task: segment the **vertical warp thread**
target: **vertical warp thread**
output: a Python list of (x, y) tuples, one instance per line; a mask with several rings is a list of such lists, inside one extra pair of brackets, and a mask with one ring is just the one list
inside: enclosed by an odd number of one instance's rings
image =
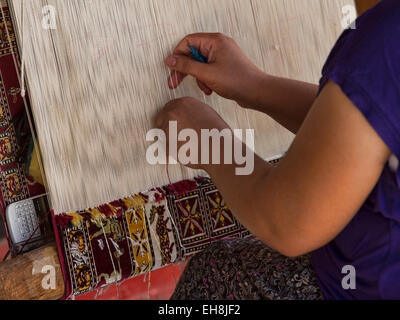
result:
[[(192, 80), (187, 80), (176, 90), (169, 90), (166, 79), (170, 74), (163, 61), (185, 34), (196, 32), (225, 32), (237, 40), (249, 55), (257, 60), (261, 51), (254, 25), (241, 16), (253, 19), (250, 0), (230, 1), (200, 0), (191, 2), (178, 0), (172, 5), (168, 0), (127, 0), (82, 2), (69, 0), (54, 0), (49, 3), (55, 7), (58, 24), (56, 30), (43, 30), (41, 26), (42, 12), (41, 1), (11, 0), (11, 5), (15, 12), (17, 28), (24, 34), (23, 39), (24, 74), (29, 84), (32, 108), (40, 139), (50, 199), (56, 213), (74, 211), (119, 199), (121, 195), (141, 192), (167, 183), (167, 177), (156, 167), (150, 166), (144, 157), (148, 145), (143, 138), (151, 127), (151, 120), (157, 111), (170, 100), (185, 96), (193, 96), (213, 106), (232, 127), (258, 128), (253, 116), (235, 107), (235, 103), (215, 96), (207, 97)], [(198, 172), (175, 165), (171, 170), (171, 178), (175, 181), (196, 177)], [(257, 136), (269, 136), (266, 146), (258, 146), (262, 150), (272, 150), (276, 142), (275, 127), (269, 125)], [(256, 39), (252, 44), (246, 39)], [(257, 123), (262, 123), (258, 116)]]

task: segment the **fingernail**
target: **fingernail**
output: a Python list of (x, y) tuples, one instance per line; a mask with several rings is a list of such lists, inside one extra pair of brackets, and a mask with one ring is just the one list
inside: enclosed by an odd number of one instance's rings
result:
[(166, 64), (171, 67), (177, 66), (176, 65), (177, 61), (175, 57), (173, 56), (169, 56), (166, 60)]

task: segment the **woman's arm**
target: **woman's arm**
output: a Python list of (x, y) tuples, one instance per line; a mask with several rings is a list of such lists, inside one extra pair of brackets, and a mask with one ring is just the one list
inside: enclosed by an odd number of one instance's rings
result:
[[(166, 59), (167, 65), (173, 70), (168, 82), (171, 89), (177, 88), (187, 75), (191, 75), (195, 77), (201, 90), (209, 96), (213, 91), (228, 99), (234, 100), (244, 107), (257, 110), (266, 113), (292, 132), (297, 133), (316, 97), (318, 89), (317, 85), (287, 79), (270, 76), (258, 69), (244, 54), (235, 41), (221, 34), (212, 34), (203, 33), (186, 36), (179, 44), (174, 51), (173, 55)], [(189, 46), (194, 46), (200, 50), (202, 54), (208, 58), (208, 65), (193, 60)]]
[[(205, 170), (209, 173), (237, 218), (251, 231), (271, 247), (288, 256), (296, 256), (310, 252), (328, 243), (340, 233), (356, 214), (374, 187), (391, 153), (389, 149), (359, 111), (335, 83), (329, 82), (313, 105), (288, 153), (278, 167), (274, 168), (255, 156), (255, 169), (253, 174), (248, 176), (239, 176), (235, 174), (236, 165), (207, 165), (195, 167)], [(168, 121), (176, 120), (179, 128), (191, 128), (200, 133), (200, 129), (213, 128), (221, 130), (229, 126), (209, 107), (193, 99), (187, 100), (172, 101), (159, 115), (157, 121), (158, 126), (167, 131)]]
[(265, 73), (256, 84), (256, 89), (251, 97), (249, 97), (249, 103), (243, 107), (256, 110), (265, 113), (293, 133), (297, 134), (313, 104), (317, 96), (318, 90), (318, 86), (313, 84), (289, 79), (271, 76)]

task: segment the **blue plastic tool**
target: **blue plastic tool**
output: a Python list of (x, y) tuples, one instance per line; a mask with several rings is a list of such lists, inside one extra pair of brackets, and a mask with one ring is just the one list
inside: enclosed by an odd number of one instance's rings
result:
[(189, 50), (190, 49), (193, 56), (196, 61), (203, 63), (208, 63), (208, 59), (201, 54), (198, 49), (192, 46), (189, 46)]

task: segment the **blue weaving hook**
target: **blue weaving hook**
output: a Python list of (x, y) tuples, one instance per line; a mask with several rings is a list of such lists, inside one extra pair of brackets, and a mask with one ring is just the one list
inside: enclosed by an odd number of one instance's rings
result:
[(203, 63), (208, 63), (208, 59), (202, 55), (199, 51), (199, 50), (192, 46), (189, 46), (189, 50), (190, 49), (193, 56), (196, 61)]

